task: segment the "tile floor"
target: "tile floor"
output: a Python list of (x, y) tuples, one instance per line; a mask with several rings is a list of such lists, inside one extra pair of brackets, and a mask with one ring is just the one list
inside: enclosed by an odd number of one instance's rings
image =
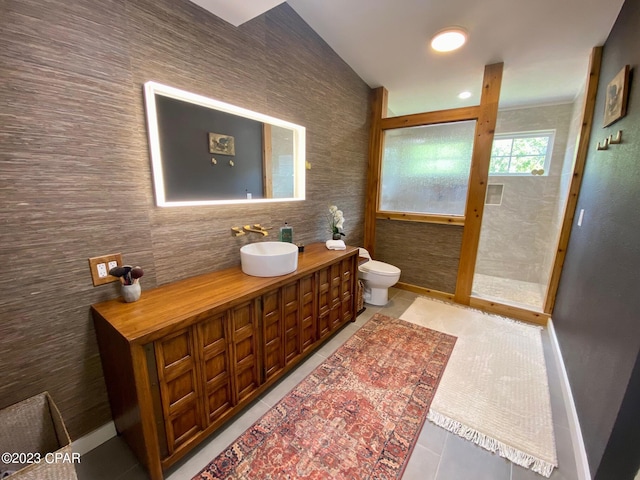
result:
[[(543, 480), (543, 477), (518, 466), (426, 421), (403, 477), (404, 480)], [(398, 318), (411, 304), (416, 294), (391, 288), (389, 304), (383, 308), (370, 306), (358, 317), (356, 322), (348, 324), (323, 346), (253, 403), (232, 422), (195, 450), (166, 473), (166, 480), (191, 479), (222, 450), (252, 424), (366, 322), (374, 314), (379, 312)], [(149, 478), (126, 445), (118, 436), (83, 456), (77, 470), (79, 480), (141, 480)], [(543, 334), (544, 353), (547, 363), (559, 468), (554, 470), (550, 480), (577, 480), (578, 478), (566, 411), (561, 391), (560, 382), (548, 334), (544, 329)]]
[(474, 276), (472, 295), (488, 300), (509, 304), (514, 306), (541, 312), (543, 308), (545, 299), (547, 286), (539, 283), (528, 282), (476, 273)]

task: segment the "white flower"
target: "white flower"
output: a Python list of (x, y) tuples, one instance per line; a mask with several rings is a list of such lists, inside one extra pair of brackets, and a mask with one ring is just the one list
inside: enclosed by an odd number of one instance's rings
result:
[(342, 211), (338, 209), (334, 204), (329, 207), (329, 213), (328, 217), (329, 225), (329, 230), (334, 234), (340, 234), (345, 235), (342, 231), (344, 224), (345, 219)]

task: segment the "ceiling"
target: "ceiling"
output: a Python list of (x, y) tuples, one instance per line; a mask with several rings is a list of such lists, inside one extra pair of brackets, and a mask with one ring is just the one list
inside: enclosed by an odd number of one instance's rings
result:
[(283, 2), (283, 0), (190, 0), (194, 3), (202, 7), (235, 26), (238, 26), (253, 18), (258, 16)]
[[(569, 102), (575, 99), (585, 82), (591, 48), (604, 43), (619, 12), (624, 0), (452, 0), (288, 0), (289, 4), (371, 88), (383, 86), (389, 91), (389, 108), (394, 115), (399, 115), (479, 104), (484, 65), (504, 61), (504, 70), (500, 103), (501, 108), (529, 105)], [(275, 0), (192, 0), (233, 24), (238, 25), (282, 2)], [(457, 51), (445, 54), (433, 52), (428, 46), (432, 35), (443, 28), (456, 25), (466, 29), (469, 37), (467, 44)], [(240, 4), (246, 6), (241, 19), (233, 21), (226, 10), (238, 10)], [(469, 99), (461, 100), (456, 97), (462, 90), (473, 93)]]

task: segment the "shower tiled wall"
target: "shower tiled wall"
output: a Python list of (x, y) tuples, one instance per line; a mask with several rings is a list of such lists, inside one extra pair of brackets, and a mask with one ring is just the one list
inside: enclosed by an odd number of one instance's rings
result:
[(572, 103), (556, 105), (505, 110), (499, 111), (496, 134), (555, 129), (556, 131), (549, 173), (544, 176), (489, 176), (489, 184), (503, 184), (502, 204), (485, 206), (481, 236), (475, 273), (535, 283), (546, 283), (553, 257), (549, 252), (554, 252), (560, 218), (558, 205), (565, 202), (561, 197), (561, 180), (565, 171), (567, 145), (575, 143), (575, 138), (569, 139), (574, 108)]

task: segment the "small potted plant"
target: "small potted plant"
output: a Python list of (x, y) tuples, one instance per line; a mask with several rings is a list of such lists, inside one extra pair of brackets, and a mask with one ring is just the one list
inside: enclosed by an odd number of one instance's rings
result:
[(332, 234), (332, 240), (340, 240), (345, 234), (343, 230), (344, 220), (343, 212), (337, 208), (337, 206), (333, 205), (329, 207), (328, 221), (329, 219), (329, 229)]

